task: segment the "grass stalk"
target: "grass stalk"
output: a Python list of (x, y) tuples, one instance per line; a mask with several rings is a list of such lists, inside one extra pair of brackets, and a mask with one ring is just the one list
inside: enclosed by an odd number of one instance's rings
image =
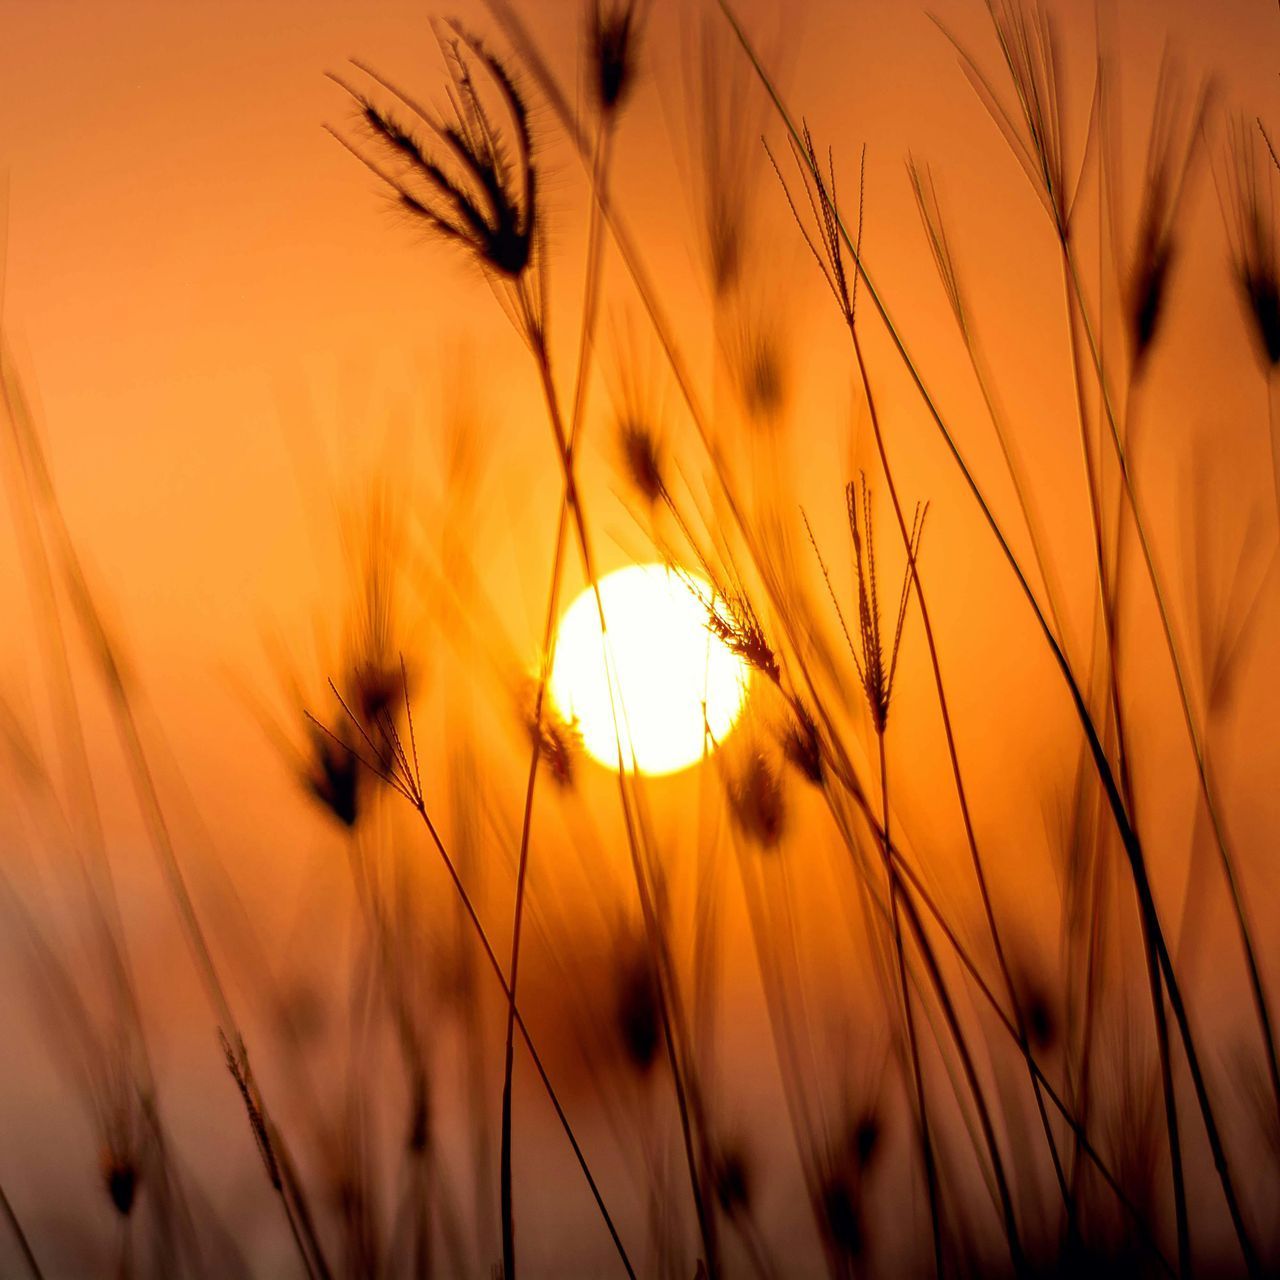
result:
[(43, 1280), (43, 1274), (20, 1221), (7, 1196), (2, 1185), (0, 1185), (0, 1210), (7, 1222), (17, 1244), (24, 1263), (33, 1280)]
[[(860, 277), (936, 427), (946, 444), (1031, 609), (1065, 684), (1132, 868), (1142, 848), (1130, 824), (1108, 760), (1068, 660), (1000, 526), (963, 457), (902, 338), (891, 319), (845, 226), (838, 224), (842, 240), (853, 255)], [(642, 259), (626, 225), (610, 200), (601, 203), (612, 237), (661, 346), (679, 390), (723, 488), (726, 504), (738, 527), (750, 543), (750, 527), (737, 500), (723, 455), (707, 426), (706, 417)], [(590, 153), (573, 111), (523, 22), (507, 0), (485, 0), (517, 47), (584, 162)], [(721, 0), (721, 8), (798, 147), (803, 142), (789, 113), (728, 4)], [(1070, 1123), (1070, 1113), (1037, 1066), (1037, 1078), (1054, 1104)], [(986, 992), (1011, 1034), (1016, 1030), (987, 987)], [(1125, 1202), (1127, 1198), (1113, 1177), (1107, 1176), (1108, 1185)], [(1086, 1153), (1105, 1170), (1095, 1148), (1085, 1140)], [(1140, 900), (1149, 904), (1150, 895), (1139, 890)], [(1134, 875), (1143, 877), (1140, 860)], [(970, 974), (981, 979), (975, 967)]]
[[(1251, 1276), (1261, 1277), (1260, 1262), (1241, 1211), (1195, 1045), (1193, 1033), (1167, 947), (1148, 876), (1144, 852), (1075, 674), (994, 514), (968, 466), (873, 283), (843, 221), (837, 221), (841, 238), (855, 261), (859, 275), (902, 361), (946, 444), (1035, 617), (1043, 638), (1065, 683), (1121, 838), (1138, 896), (1141, 917), (1154, 942), (1158, 964), (1187, 1058), (1197, 1099), (1213, 1155), (1214, 1163), (1238, 1240)], [(727, 0), (717, 0), (773, 100), (795, 144), (801, 148), (804, 142), (791, 116), (737, 20)], [(1259, 1007), (1260, 1016), (1270, 1024), (1264, 1001)], [(1260, 978), (1251, 978), (1256, 1002)]]
[[(556, 620), (558, 616), (568, 509), (574, 489), (573, 470), (574, 451), (582, 419), (600, 294), (603, 236), (598, 201), (593, 197), (590, 216), (586, 277), (575, 393), (569, 432), (565, 448), (565, 481), (558, 513), (552, 567), (533, 716), (533, 740), (526, 784), (517, 867), (509, 977), (511, 991), (505, 1036), (500, 1149), (500, 1195), (504, 1268), (506, 1280), (515, 1280), (514, 1216), (512, 1178), (512, 1084), (514, 1057), (515, 1008), (529, 851), (536, 781), (542, 752), (542, 724), (546, 691), (554, 658)], [(612, 144), (612, 116), (606, 117), (600, 126), (593, 169), (593, 192), (606, 184)]]
[[(1280, 1111), (1280, 1065), (1269, 1004), (1236, 870), (1216, 801), (1209, 781), (1204, 750), (1191, 703), (1189, 686), (1162, 584), (1132, 478), (1127, 455), (1103, 375), (1100, 351), (1088, 315), (1078, 271), (1069, 245), (1063, 245), (1071, 286), (1077, 301), (1102, 396), (1105, 417), (1149, 583), (1153, 593), (1178, 690), (1180, 709), (1194, 758), (1201, 796), (1210, 820), (1245, 957), (1253, 1003), (1259, 1021), (1273, 1094)], [(1260, 1275), (1260, 1262), (1232, 1182), (1227, 1155), (1215, 1117), (1171, 959), (1161, 931), (1156, 938), (1160, 966), (1179, 1029), (1218, 1176), (1239, 1243), (1251, 1275)], [(1152, 901), (1150, 912), (1159, 931)]]
[(944, 1254), (943, 1216), (936, 1157), (930, 1131), (924, 1079), (907, 971), (901, 923), (899, 877), (890, 852), (890, 834), (888, 773), (883, 730), (876, 733), (879, 764), (883, 840), (881, 845), (889, 890), (891, 923), (899, 985), (907, 1033), (916, 1105), (916, 1116), (930, 1212), (931, 1238), (936, 1274), (939, 1278), (945, 1275)]
[[(877, 814), (855, 777), (854, 769), (807, 671), (802, 662), (805, 679), (829, 737), (823, 744), (828, 779), (821, 787), (836, 827), (857, 868), (859, 851), (834, 802), (831, 783), (835, 781), (856, 805), (877, 847), (884, 842)], [(1072, 1111), (1031, 1054), (1028, 1062), (1038, 1086), (1072, 1133), (1077, 1149), (1091, 1163), (1130, 1219), (1146, 1247), (1166, 1275), (1175, 1276), (1174, 1268), (1162, 1253), (1150, 1227), (1090, 1139), (1084, 1124)], [(1019, 1044), (1019, 1030), (1013, 1018), (1005, 1009), (920, 876), (893, 841), (889, 842), (889, 850), (902, 880), (918, 898), (960, 964), (1008, 1036)], [(877, 900), (876, 904), (888, 922), (888, 905)]]
[[(1005, 1231), (1015, 1270), (1021, 1271), (1024, 1264), (1016, 1217), (1002, 1159), (979, 1081), (935, 959), (919, 920), (907, 900), (909, 919), (914, 919), (913, 928), (957, 1047), (974, 1099), (989, 1152), (998, 1190)], [(921, 610), (922, 619), (927, 617), (916, 558), (912, 550), (912, 533), (907, 525), (890, 466), (880, 421), (851, 307), (847, 319), (856, 362), (869, 408), (869, 414), (883, 472), (900, 533), (907, 551), (907, 572)], [(945, 707), (945, 699), (940, 696), (954, 770), (959, 781), (958, 761)], [(926, 621), (938, 690), (942, 694), (939, 665)], [(967, 803), (962, 800), (967, 829), (972, 837), (972, 828), (968, 821)], [(1050, 1135), (1050, 1148), (1057, 1154)], [(972, 847), (977, 861), (976, 842)]]
[[(75, 616), (96, 658), (129, 775), (160, 868), (207, 995), (224, 1034), (240, 1046), (244, 1043), (221, 981), (181, 869), (141, 737), (127, 678), (91, 593), (73, 541), (64, 520), (38, 435), (25, 401), (6, 361), (0, 383), (25, 485), (43, 517)], [(319, 1242), (312, 1237), (305, 1252), (316, 1260), (319, 1275), (326, 1280), (329, 1274)], [(300, 1185), (289, 1189), (298, 1200), (303, 1196)], [(260, 1096), (255, 1097), (265, 1117)], [(288, 1214), (287, 1198), (282, 1192)]]
[[(1101, 470), (1093, 450), (1076, 329), (1076, 311), (1071, 290), (1068, 241), (1064, 233), (1059, 242), (1073, 388), (1088, 506), (1100, 618), (1104, 641), (1103, 656), (1110, 707), (1115, 726), (1119, 780), (1131, 819), (1136, 813), (1129, 766), (1119, 675), (1119, 644), (1117, 635), (1118, 585), (1109, 573), (1100, 503)], [(1180, 1274), (1190, 1275), (1191, 1253), (1184, 1171), (1161, 975), (1148, 922), (1143, 916), (1140, 925), (1156, 1036), (1168, 1142)]]

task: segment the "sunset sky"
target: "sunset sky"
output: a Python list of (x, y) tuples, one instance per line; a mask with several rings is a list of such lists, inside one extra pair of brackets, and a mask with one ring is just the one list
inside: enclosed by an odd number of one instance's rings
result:
[[(320, 574), (299, 501), (326, 504), (325, 456), (367, 473), (405, 458), (427, 493), (439, 490), (438, 424), (449, 364), (472, 368), (485, 429), (481, 453), (489, 503), (520, 502), (530, 528), (549, 529), (553, 502), (531, 500), (527, 467), (554, 484), (555, 460), (541, 429), (511, 411), (528, 378), (515, 340), (482, 285), (453, 257), (390, 215), (372, 182), (320, 127), (347, 123), (349, 107), (325, 74), (355, 55), (426, 92), (439, 66), (428, 9), (416, 3), (355, 6), (334, 3), (34, 4), (4, 0), (0, 111), (9, 212), (5, 321), (38, 394), (66, 510), (161, 707), (178, 690), (186, 707), (173, 732), (207, 751), (195, 771), (227, 767), (220, 746), (246, 729), (219, 672), (258, 667), (263, 629), (297, 626), (313, 609)], [(909, 151), (932, 165), (969, 281), (991, 313), (987, 344), (1002, 355), (1005, 393), (1015, 414), (1057, 347), (1030, 339), (1044, 318), (1061, 323), (1046, 235), (1028, 189), (924, 6), (874, 0), (856, 4), (747, 5), (743, 16), (777, 58), (794, 106), (834, 143), (850, 184), (867, 143), (867, 250), (910, 333), (969, 396), (902, 166)], [(673, 193), (692, 162), (678, 95), (688, 68), (677, 41), (700, 21), (693, 6), (660, 5), (646, 47), (645, 84), (624, 128), (620, 169), (627, 206), (689, 343), (705, 350), (705, 295), (691, 279), (693, 200)], [(1142, 144), (1158, 58), (1165, 44), (1189, 75), (1217, 76), (1221, 108), (1265, 115), (1276, 103), (1280, 17), (1261, 0), (1096, 7), (1126, 94), (1124, 121)], [(838, 517), (839, 502), (807, 488), (845, 448), (849, 399), (837, 326), (809, 321), (822, 307), (815, 276), (763, 170), (757, 194), (781, 313), (802, 332), (793, 453), (816, 520)], [(1170, 382), (1189, 361), (1223, 370), (1161, 433), (1211, 418), (1223, 437), (1256, 439), (1262, 392), (1203, 340), (1216, 334), (1238, 359), (1237, 312), (1224, 286), (1221, 236), (1205, 252), (1190, 234), (1178, 270), (1181, 308), (1209, 307), (1220, 321), (1195, 328), (1196, 350), (1169, 357)], [(565, 241), (584, 218), (582, 171), (557, 137), (543, 156), (549, 194)], [(527, 6), (535, 29), (567, 69), (580, 28), (579, 5), (555, 1)], [(969, 518), (940, 457), (918, 488), (935, 501), (934, 555), (943, 556), (947, 521)], [(989, 56), (995, 51), (979, 5), (959, 0), (935, 8), (947, 27)], [(1096, 6), (1076, 0), (1059, 7), (1068, 55), (1087, 56)], [(511, 584), (512, 631), (537, 635), (538, 590)], [(484, 531), (495, 566), (525, 570), (501, 520)], [(23, 679), (22, 627), (4, 636), (5, 669)], [(1196, 218), (1219, 218), (1208, 170), (1199, 173)], [(22, 608), (10, 544), (3, 545), (4, 599)], [(571, 299), (581, 263), (566, 253), (560, 292)], [(1077, 149), (1088, 107), (1083, 78), (1075, 78)], [(608, 455), (606, 432), (595, 430), (589, 463)], [(483, 12), (462, 7), (460, 17), (485, 29)], [(992, 442), (976, 432), (971, 447), (980, 457)], [(920, 421), (904, 388), (901, 415)], [(776, 127), (757, 110), (753, 131)], [(1029, 271), (1044, 290), (1021, 290)]]
[[(352, 136), (351, 102), (328, 77), (356, 57), (439, 104), (440, 58), (430, 19), (452, 15), (503, 44), (483, 5), (341, 0), (0, 0), (0, 208), (4, 208), (3, 326), (37, 407), (65, 516), (145, 701), (147, 730), (180, 838), (216, 850), (236, 895), (211, 881), (196, 887), (283, 932), (344, 868), (261, 721), (293, 715), (284, 676), (318, 700), (340, 652), (339, 606), (350, 584), (341, 539), (370, 484), (382, 484), (408, 514), (416, 556), (437, 557), (450, 505), (463, 490), (449, 432), (465, 418), (469, 555), (503, 624), (492, 645), (513, 674), (537, 655), (561, 478), (526, 354), (477, 271), (408, 224), (324, 126)], [(1016, 508), (928, 253), (904, 165), (909, 154), (931, 166), (963, 276), (1079, 610), (1070, 624), (1082, 659), (1091, 600), (1057, 254), (1043, 212), (967, 79), (941, 25), (994, 69), (998, 53), (980, 0), (905, 0), (743, 0), (738, 9), (823, 149), (831, 143), (847, 200), (866, 144), (865, 250), (880, 289), (938, 396), (961, 421), (960, 443), (1011, 526)], [(1134, 461), (1169, 579), (1184, 589), (1189, 546), (1203, 538), (1224, 581), (1260, 526), (1274, 545), (1266, 392), (1231, 285), (1218, 199), (1228, 118), (1280, 120), (1280, 12), (1266, 0), (1110, 3), (1054, 3), (1066, 52), (1071, 156), (1084, 146), (1095, 26), (1120, 92), (1114, 106), (1130, 239), (1158, 65), (1167, 49), (1193, 95), (1202, 75), (1215, 85), (1173, 277), (1170, 323), (1142, 409)], [(907, 499), (932, 502), (923, 562), (983, 832), (1030, 939), (1058, 907), (1046, 846), (1072, 713), (1006, 570), (878, 325), (867, 346)], [(760, 305), (783, 336), (791, 368), (785, 431), (750, 448), (784, 475), (847, 585), (843, 482), (873, 461), (842, 331), (759, 145), (747, 146)], [(705, 19), (738, 63), (713, 4), (654, 0), (638, 89), (618, 136), (616, 193), (702, 386), (711, 386), (709, 302), (698, 259), (694, 38)], [(171, 964), (183, 952), (146, 855), (106, 711), (90, 697), (85, 722), (146, 971), (188, 1131), (208, 1137), (215, 1167), (234, 1165), (199, 1109), (207, 1085), (233, 1115), (194, 979)], [(619, 352), (657, 360), (624, 275), (610, 260), (582, 465), (606, 570), (643, 556), (647, 546), (623, 483), (611, 421), (620, 399)], [(1259, 855), (1280, 828), (1280, 683), (1265, 644), (1244, 657), (1242, 688), (1215, 723), (1216, 764), (1242, 846)], [(973, 910), (950, 803), (933, 801), (948, 776), (922, 644), (908, 628), (894, 756), (911, 837), (960, 913)], [(566, 386), (574, 358), (589, 189), (580, 163), (535, 92), (533, 122), (552, 235), (553, 353)], [(1195, 795), (1164, 658), (1132, 666), (1139, 778), (1153, 843), (1181, 847)], [(477, 723), (502, 722), (492, 672), (464, 678), (428, 575), (406, 605), (434, 761), (454, 749), (444, 726), (451, 697), (492, 698)], [(40, 1138), (62, 1095), (43, 1069), (35, 1019), (18, 1013), (22, 1036), (0, 1046), (0, 1132), (31, 1153), (36, 1183), (54, 1185), (62, 1157)], [(0, 551), (0, 693), (46, 731), (39, 646), (16, 541), (6, 520)], [(579, 0), (523, 0), (519, 7), (566, 84), (579, 86)], [(683, 776), (653, 784), (655, 820), (678, 843), (698, 782)], [(677, 459), (696, 492), (706, 468), (669, 384), (660, 392)], [(779, 126), (748, 79), (741, 132), (766, 137), (792, 175)], [(1184, 514), (1188, 485), (1210, 496), (1222, 517), (1199, 533)], [(1280, 867), (1255, 857), (1249, 876), (1261, 902), (1280, 901)], [(1255, 632), (1275, 636), (1280, 600), (1272, 579)], [(509, 725), (492, 754), (506, 768), (526, 750)], [(518, 768), (505, 779), (504, 821), (519, 820)], [(824, 600), (799, 521), (793, 531), (816, 600)], [(607, 805), (612, 780), (592, 765), (583, 786)], [(1268, 553), (1249, 549), (1241, 572), (1260, 580)], [(0, 1006), (22, 998), (10, 970), (0, 981)], [(1138, 636), (1158, 635), (1148, 610), (1134, 622)], [(1114, 273), (1085, 285), (1114, 298)], [(1238, 991), (1211, 1018), (1244, 1007)], [(70, 1142), (74, 1119), (50, 1122)], [(32, 836), (13, 818), (14, 847)]]

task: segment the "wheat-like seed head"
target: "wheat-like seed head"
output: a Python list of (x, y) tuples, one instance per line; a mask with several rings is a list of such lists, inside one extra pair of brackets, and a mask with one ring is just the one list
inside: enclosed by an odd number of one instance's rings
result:
[(588, 27), (587, 43), (591, 69), (591, 86), (599, 108), (604, 116), (614, 115), (622, 109), (634, 85), (642, 14), (640, 0), (593, 0)]
[[(338, 77), (331, 77), (354, 99), (366, 135), (383, 157), (375, 160), (347, 141), (340, 139), (391, 190), (401, 208), (438, 235), (464, 248), (480, 266), (501, 280), (518, 281), (530, 267), (538, 239), (537, 185), (528, 109), (514, 79), (503, 62), (476, 37), (455, 24), (441, 41), (449, 77), (450, 114), (441, 118), (419, 106), (408, 94), (362, 63), (355, 67), (415, 119), (409, 126), (370, 95)], [(482, 92), (475, 74), (475, 66), (483, 69), (490, 93)], [(491, 98), (501, 105), (503, 125), (485, 99)], [(416, 129), (434, 135), (434, 147), (422, 142)]]

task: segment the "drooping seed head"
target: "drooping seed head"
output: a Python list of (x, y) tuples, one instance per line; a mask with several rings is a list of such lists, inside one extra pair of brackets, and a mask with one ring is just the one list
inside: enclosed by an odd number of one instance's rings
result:
[(715, 637), (750, 666), (775, 684), (780, 683), (781, 673), (777, 658), (766, 637), (760, 620), (744, 591), (716, 586), (716, 597), (708, 605), (708, 628)]
[(797, 702), (792, 715), (781, 734), (781, 747), (785, 758), (813, 785), (822, 786), (825, 776), (821, 745), (817, 726), (807, 709)]
[[(354, 99), (363, 129), (383, 159), (372, 159), (351, 143), (344, 143), (391, 190), (400, 208), (434, 233), (466, 249), (483, 269), (508, 282), (521, 278), (532, 263), (537, 236), (537, 185), (528, 109), (509, 69), (480, 39), (455, 25), (440, 41), (449, 74), (450, 117), (440, 118), (422, 108), (407, 94), (364, 65), (356, 65), (381, 91), (396, 101), (395, 108), (383, 106), (369, 94), (333, 77)], [(414, 125), (403, 124), (396, 112), (413, 114)], [(434, 146), (422, 141), (418, 131), (434, 135)], [(483, 71), (484, 89), (476, 76), (476, 69)]]

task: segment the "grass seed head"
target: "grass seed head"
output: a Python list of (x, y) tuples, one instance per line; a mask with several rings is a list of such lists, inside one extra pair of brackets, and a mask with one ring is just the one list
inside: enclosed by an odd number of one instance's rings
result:
[(1154, 342), (1166, 294), (1166, 286), (1174, 255), (1174, 247), (1171, 241), (1156, 241), (1152, 229), (1144, 229), (1129, 289), (1128, 316), (1135, 368), (1142, 368)]
[[(1167, 60), (1161, 67), (1148, 142), (1146, 168), (1138, 213), (1136, 241), (1123, 290), (1123, 301), (1135, 376), (1141, 374), (1158, 334), (1167, 303), (1170, 274), (1178, 255), (1178, 223), (1193, 170), (1210, 90), (1206, 83), (1190, 110), (1184, 109), (1187, 99), (1172, 66)], [(1111, 178), (1112, 189), (1118, 189), (1122, 181), (1119, 172)]]
[(635, 82), (640, 23), (639, 2), (631, 0), (593, 0), (588, 36), (592, 86), (600, 111), (607, 116), (620, 111)]
[(708, 626), (711, 632), (736, 655), (776, 685), (780, 682), (781, 675), (776, 656), (768, 642), (759, 619), (744, 592), (737, 590), (727, 591), (717, 587), (717, 596), (708, 607)]
[(431, 1120), (428, 1085), (421, 1072), (415, 1071), (412, 1087), (406, 1136), (406, 1148), (415, 1155), (422, 1155), (430, 1146)]
[[(538, 738), (539, 750), (554, 782), (563, 790), (571, 789), (575, 782), (577, 754), (581, 746), (581, 736), (575, 726), (544, 709)], [(531, 725), (531, 733), (535, 728)]]
[(871, 495), (864, 475), (856, 487), (852, 482), (846, 488), (847, 517), (853, 546), (858, 597), (857, 641), (850, 639), (849, 644), (875, 730), (880, 735), (886, 730), (910, 591), (927, 508), (917, 507), (908, 541), (908, 561), (904, 574), (894, 629), (888, 644), (882, 628), (878, 591), (876, 557), (871, 518)]
[(879, 1115), (874, 1108), (867, 1107), (856, 1117), (851, 1127), (848, 1139), (850, 1152), (860, 1173), (865, 1174), (871, 1167), (881, 1149), (882, 1125)]
[(311, 757), (305, 780), (308, 791), (346, 828), (354, 827), (360, 814), (360, 764), (356, 753), (339, 740), (313, 724), (309, 726)]
[(751, 420), (756, 423), (766, 423), (774, 419), (782, 412), (787, 398), (788, 380), (783, 338), (776, 320), (762, 316), (751, 319), (744, 317), (734, 337), (728, 354), (731, 368), (743, 406)]
[(781, 733), (781, 747), (784, 757), (808, 782), (821, 787), (825, 777), (820, 740), (817, 726), (809, 712), (797, 702), (793, 715)]
[(641, 1075), (646, 1075), (652, 1070), (663, 1042), (663, 1034), (659, 1003), (660, 997), (652, 965), (645, 949), (639, 942), (630, 942), (619, 948), (617, 960), (614, 1015), (616, 1030), (626, 1058)]
[(1028, 1039), (1034, 1048), (1041, 1053), (1048, 1053), (1058, 1045), (1060, 1036), (1059, 1020), (1048, 990), (1037, 982), (1024, 985), (1021, 998)]
[(701, 29), (690, 104), (690, 131), (697, 143), (697, 177), (705, 261), (712, 291), (717, 300), (728, 299), (740, 285), (751, 266), (758, 214), (754, 188), (758, 161), (757, 141), (766, 126), (768, 108), (747, 66), (722, 44), (722, 33), (709, 21)]
[(628, 418), (619, 424), (619, 438), (623, 462), (630, 481), (640, 494), (651, 506), (659, 501), (666, 492), (660, 449), (653, 430), (643, 422)]
[(727, 1217), (734, 1218), (750, 1214), (752, 1202), (752, 1172), (745, 1152), (739, 1145), (721, 1146), (714, 1158), (713, 1171), (713, 1185), (718, 1204)]
[(402, 669), (398, 663), (387, 663), (376, 661), (365, 661), (357, 664), (352, 674), (348, 701), (363, 723), (376, 724), (385, 717), (396, 718), (404, 705), (405, 687)]
[(547, 767), (553, 781), (563, 790), (571, 789), (576, 781), (577, 765), (582, 745), (581, 735), (576, 721), (567, 721), (560, 715), (545, 694), (539, 709), (536, 686), (530, 683), (526, 689), (521, 715), (531, 744), (536, 743), (542, 760)]
[(775, 850), (783, 839), (786, 823), (785, 795), (781, 776), (762, 752), (755, 751), (750, 754), (741, 772), (730, 788), (730, 809), (738, 827), (747, 838), (765, 850)]
[(831, 1174), (819, 1190), (820, 1219), (833, 1251), (845, 1259), (857, 1259), (862, 1256), (865, 1244), (861, 1198), (848, 1178), (840, 1174)]
[[(538, 233), (537, 185), (528, 108), (510, 70), (480, 39), (455, 25), (440, 41), (448, 69), (450, 114), (440, 118), (417, 105), (409, 96), (366, 67), (360, 68), (397, 106), (385, 108), (370, 95), (334, 77), (355, 101), (361, 126), (379, 158), (371, 158), (351, 144), (346, 144), (391, 191), (400, 208), (435, 234), (465, 249), (481, 267), (500, 279), (518, 280), (531, 265)], [(412, 112), (414, 125), (403, 124), (397, 112)], [(433, 143), (423, 141), (420, 134), (433, 136)]]
[(104, 1153), (102, 1163), (102, 1175), (108, 1196), (117, 1213), (126, 1218), (130, 1215), (135, 1202), (140, 1175), (137, 1163), (129, 1154), (108, 1148)]
[(1241, 121), (1233, 127), (1228, 161), (1227, 204), (1226, 210), (1231, 246), (1233, 272), (1257, 349), (1268, 368), (1280, 366), (1280, 245), (1277, 234), (1273, 188), (1278, 167), (1268, 137), (1259, 123), (1258, 129), (1268, 157), (1265, 162), (1259, 154), (1263, 148)]

